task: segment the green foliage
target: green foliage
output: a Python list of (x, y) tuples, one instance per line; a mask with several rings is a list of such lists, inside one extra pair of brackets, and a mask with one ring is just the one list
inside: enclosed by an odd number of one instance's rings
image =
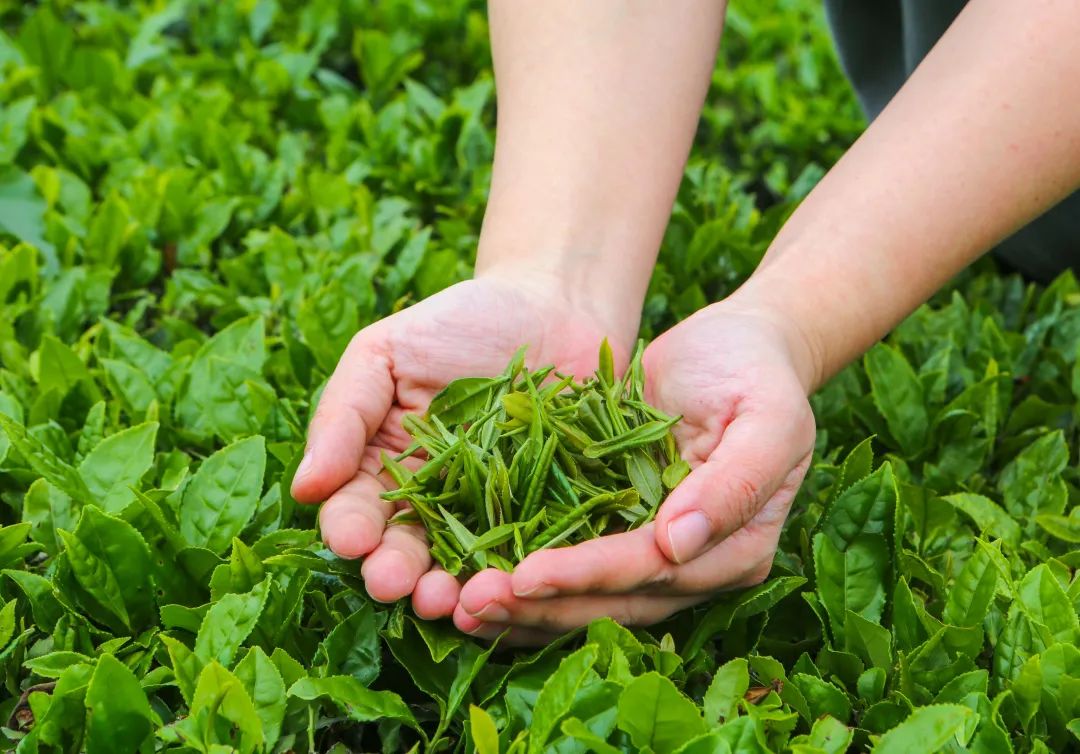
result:
[[(482, 646), (447, 627), (368, 600), (355, 563), (338, 560), (318, 543), (314, 510), (297, 506), (288, 491), (315, 396), (354, 330), (469, 275), (490, 173), (494, 109), (484, 12), (477, 2), (322, 1), (0, 2), (0, 720), (6, 748), (19, 752), (292, 751), (664, 752), (1068, 751), (1080, 741), (1080, 506), (1075, 458), (1080, 400), (1080, 284), (1068, 273), (1045, 289), (983, 269), (966, 275), (813, 397), (819, 428), (816, 458), (782, 536), (773, 572), (763, 585), (722, 595), (649, 630), (629, 630), (605, 619), (538, 650)], [(829, 49), (818, 2), (735, 3), (696, 143), (650, 289), (642, 327), (647, 336), (724, 294), (748, 274), (792, 207), (857, 134), (862, 122)], [(656, 471), (638, 458), (624, 472), (643, 496), (661, 494), (687, 472), (676, 464)], [(467, 415), (491, 388), (480, 381), (443, 396), (435, 411)]]

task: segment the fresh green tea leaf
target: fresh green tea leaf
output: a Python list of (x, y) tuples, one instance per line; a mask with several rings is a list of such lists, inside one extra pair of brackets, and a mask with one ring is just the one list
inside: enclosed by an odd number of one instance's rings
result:
[(240, 533), (257, 508), (262, 488), (266, 461), (265, 440), (260, 436), (255, 436), (232, 444), (212, 455), (202, 463), (184, 492), (180, 507), (179, 524), (180, 532), (189, 543), (220, 554), (226, 550), (233, 537)]
[(98, 661), (86, 692), (87, 726), (86, 751), (90, 754), (96, 753), (122, 754), (139, 752), (151, 736), (153, 729), (153, 715), (149, 702), (134, 673), (126, 666), (111, 655), (105, 653)]
[(157, 422), (147, 422), (107, 437), (95, 446), (79, 465), (78, 470), (92, 496), (91, 500), (108, 512), (115, 514), (124, 510), (136, 497), (130, 488), (136, 486), (153, 464), (155, 444), (158, 427)]
[(675, 751), (684, 743), (705, 731), (706, 727), (700, 711), (693, 702), (678, 691), (671, 680), (655, 672), (650, 672), (638, 677), (625, 688), (620, 696), (618, 706), (619, 727), (628, 733), (633, 743), (640, 749), (647, 747), (658, 754)]

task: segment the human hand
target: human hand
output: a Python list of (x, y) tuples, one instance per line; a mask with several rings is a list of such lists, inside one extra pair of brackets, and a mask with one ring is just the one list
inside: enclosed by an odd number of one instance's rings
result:
[(674, 429), (682, 454), (693, 470), (662, 504), (654, 522), (633, 531), (607, 536), (570, 547), (539, 551), (527, 557), (511, 575), (491, 568), (477, 574), (463, 587), (453, 619), (460, 630), (481, 637), (494, 637), (511, 626), (511, 642), (538, 643), (604, 615), (631, 626), (655, 623), (720, 591), (760, 583), (769, 573), (782, 525), (809, 464), (814, 445), (815, 423), (807, 398), (811, 358), (804, 345), (768, 315), (729, 300), (700, 311), (653, 342), (644, 354), (647, 399), (664, 412), (685, 417)]
[[(320, 511), (320, 526), (325, 543), (341, 558), (364, 558), (361, 570), (369, 595), (382, 602), (393, 601), (411, 594), (416, 613), (425, 618), (447, 617), (458, 603), (459, 584), (450, 574), (433, 568), (424, 532), (421, 526), (386, 523), (401, 507), (380, 498), (380, 493), (396, 485), (382, 469), (381, 452), (397, 455), (411, 443), (400, 422), (406, 413), (424, 413), (435, 394), (456, 377), (500, 373), (517, 349), (528, 343), (527, 360), (530, 364), (554, 364), (564, 372), (584, 376), (595, 370), (601, 338), (625, 327), (596, 310), (594, 297), (579, 304), (560, 281), (539, 274), (503, 276), (494, 273), (454, 286), (360, 331), (351, 341), (324, 390), (309, 427), (306, 455), (293, 481), (292, 493), (299, 502), (325, 502)], [(627, 346), (617, 343), (615, 347), (625, 364)]]

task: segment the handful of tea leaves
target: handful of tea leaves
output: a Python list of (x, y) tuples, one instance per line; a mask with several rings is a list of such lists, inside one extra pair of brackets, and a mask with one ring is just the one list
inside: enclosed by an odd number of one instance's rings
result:
[[(458, 378), (435, 396), (425, 417), (408, 414), (403, 423), (414, 442), (397, 458), (383, 457), (384, 465), (400, 487), (382, 495), (388, 500), (407, 501), (412, 508), (397, 515), (391, 522), (421, 522), (427, 530), (433, 556), (450, 574), (469, 573), (489, 567), (508, 570), (532, 551), (630, 529), (650, 521), (665, 494), (689, 472), (689, 465), (679, 457), (671, 429), (681, 417), (669, 417), (644, 401), (643, 344), (639, 343), (624, 378), (615, 380), (611, 348), (606, 341), (601, 346), (598, 371), (582, 384), (549, 366), (531, 371), (524, 366), (524, 348), (518, 352), (501, 376)], [(415, 471), (408, 470), (400, 461), (423, 450), (427, 460)]]

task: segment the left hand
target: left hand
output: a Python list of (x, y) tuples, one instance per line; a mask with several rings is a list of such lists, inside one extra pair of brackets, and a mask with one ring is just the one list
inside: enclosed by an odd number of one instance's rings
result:
[(543, 643), (554, 635), (607, 615), (626, 625), (648, 625), (722, 591), (761, 583), (769, 574), (783, 522), (809, 465), (815, 442), (815, 421), (806, 396), (812, 370), (810, 350), (788, 329), (765, 312), (726, 300), (698, 312), (654, 341), (644, 353), (647, 399), (661, 410), (684, 417), (674, 430), (682, 453), (693, 471), (664, 501), (654, 522), (633, 531), (606, 536), (569, 547), (538, 551), (527, 557), (511, 574), (490, 568), (477, 574), (463, 586), (453, 620), (460, 630), (482, 638), (493, 638), (509, 627), (513, 643)]

